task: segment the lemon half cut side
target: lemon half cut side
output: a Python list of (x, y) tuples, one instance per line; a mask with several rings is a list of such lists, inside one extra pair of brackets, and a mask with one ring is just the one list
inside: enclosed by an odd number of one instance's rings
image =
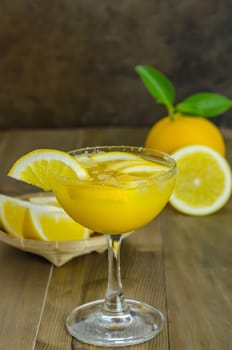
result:
[(186, 214), (199, 216), (204, 215), (208, 215), (216, 212), (224, 206), (228, 201), (231, 195), (232, 187), (232, 179), (230, 166), (227, 160), (216, 151), (207, 146), (195, 145), (194, 145), (181, 148), (172, 154), (177, 163), (177, 167), (178, 173), (175, 187), (170, 199), (170, 204), (179, 211)]
[(88, 173), (86, 169), (73, 157), (69, 154), (65, 152), (59, 150), (49, 149), (36, 149), (26, 154), (21, 157), (16, 161), (8, 172), (8, 176), (12, 177), (16, 179), (36, 186), (46, 191), (51, 190), (51, 181), (52, 173), (57, 173), (71, 178), (84, 179), (88, 178)]

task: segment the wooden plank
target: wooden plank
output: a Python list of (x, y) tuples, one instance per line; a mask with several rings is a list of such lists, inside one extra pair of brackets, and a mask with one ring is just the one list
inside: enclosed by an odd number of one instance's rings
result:
[[(154, 340), (132, 348), (138, 349), (147, 349), (168, 350), (192, 350), (211, 349), (223, 350), (229, 347), (231, 304), (231, 282), (230, 273), (231, 261), (229, 249), (231, 245), (230, 230), (232, 203), (231, 200), (223, 210), (213, 216), (201, 218), (192, 218), (176, 213), (169, 206), (158, 219), (126, 240), (122, 248), (122, 273), (126, 296), (143, 300), (160, 308), (168, 317), (165, 330)], [(61, 268), (50, 268), (50, 264), (43, 259), (6, 246), (0, 243), (0, 315), (2, 327), (0, 331), (0, 350), (14, 349), (19, 350), (71, 350), (96, 349), (72, 340), (65, 330), (64, 323), (68, 313), (78, 304), (97, 298), (102, 298), (106, 284), (106, 254), (91, 254), (75, 259)], [(34, 189), (6, 177), (7, 168), (22, 154), (34, 148), (51, 147), (67, 150), (83, 146), (101, 144), (133, 144), (142, 145), (147, 129), (115, 128), (60, 130), (14, 130), (1, 133), (0, 150), (1, 161), (0, 192), (11, 194), (20, 194)], [(232, 133), (225, 130), (228, 160), (232, 163)], [(162, 250), (162, 242), (159, 225), (160, 219), (164, 245), (164, 262)], [(165, 264), (166, 286), (163, 270)]]
[(231, 253), (232, 240), (231, 235), (231, 212), (225, 210), (213, 217), (195, 218), (169, 212), (168, 220), (166, 220), (167, 216), (163, 215), (162, 230), (164, 238), (165, 254), (165, 262), (167, 291), (170, 346), (170, 350), (180, 350), (184, 349), (193, 350), (203, 350), (207, 349), (214, 350), (222, 350), (230, 348), (231, 340), (231, 323), (232, 307), (231, 292), (232, 288), (231, 279), (231, 268), (232, 264)]
[(143, 146), (145, 138), (148, 128), (133, 128), (129, 127), (125, 128), (116, 127), (112, 128), (88, 128), (85, 133), (83, 141), (85, 146), (108, 145), (122, 145), (139, 146)]
[(41, 315), (44, 301), (48, 285), (50, 272), (50, 264), (41, 258), (20, 251), (0, 243), (0, 278), (1, 282), (0, 289), (0, 318), (1, 322), (0, 333), (0, 350), (16, 349), (21, 350), (29, 350), (33, 349), (34, 343), (36, 338)]
[[(1, 243), (0, 244), (0, 317), (1, 321), (0, 334), (0, 350), (16, 349), (23, 350), (31, 350), (33, 348), (37, 333), (45, 297), (48, 285), (50, 273), (50, 264), (41, 258), (30, 254), (25, 253)], [(11, 138), (9, 132), (1, 132), (0, 145), (1, 173), (1, 192), (7, 193), (7, 189), (4, 188), (4, 180), (7, 169), (7, 164), (12, 160), (9, 148), (16, 146), (20, 153), (20, 144), (15, 145), (14, 138)]]
[[(165, 270), (167, 289), (167, 299), (170, 346), (170, 350), (203, 350), (207, 349), (214, 350), (222, 350), (231, 348), (232, 282), (232, 276), (231, 269), (232, 263), (231, 248), (232, 244), (231, 227), (232, 198), (226, 206), (216, 214), (204, 217), (196, 217), (186, 216), (176, 212), (169, 207), (162, 216), (161, 228), (164, 239), (165, 265)], [(227, 149), (227, 158), (232, 165), (232, 132), (225, 132)]]
[[(64, 326), (65, 320), (70, 311), (76, 306), (89, 301), (100, 299), (104, 297), (107, 280), (107, 253), (99, 254), (92, 253), (88, 255), (77, 258), (60, 268), (55, 268), (51, 281), (40, 329), (38, 335), (35, 350), (70, 350), (71, 337), (67, 333)], [(160, 236), (159, 225), (157, 220), (135, 233), (124, 241), (122, 245), (122, 277), (125, 289), (125, 296), (129, 298), (133, 298), (144, 301), (153, 305), (160, 309), (166, 314), (167, 312), (166, 308), (165, 287), (163, 269), (162, 244)], [(151, 341), (132, 347), (135, 349), (147, 349), (168, 350), (168, 346), (167, 323), (164, 330), (158, 337)], [(74, 349), (96, 349), (96, 347), (87, 345), (73, 340), (72, 345)]]

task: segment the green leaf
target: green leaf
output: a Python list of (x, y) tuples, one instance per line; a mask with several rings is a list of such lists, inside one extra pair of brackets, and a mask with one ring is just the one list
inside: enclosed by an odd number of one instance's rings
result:
[(214, 117), (221, 114), (225, 112), (232, 107), (232, 100), (228, 98), (218, 94), (212, 93), (197, 93), (187, 98), (183, 101), (176, 105), (175, 109), (180, 113), (195, 116), (210, 117)]
[(135, 67), (135, 70), (138, 74), (142, 80), (144, 84), (148, 90), (155, 99), (157, 103), (162, 104), (164, 104), (167, 108), (170, 114), (174, 113), (173, 112), (173, 104), (175, 96), (175, 92), (173, 84), (168, 80), (168, 78), (159, 71), (149, 66), (145, 66), (139, 65)]

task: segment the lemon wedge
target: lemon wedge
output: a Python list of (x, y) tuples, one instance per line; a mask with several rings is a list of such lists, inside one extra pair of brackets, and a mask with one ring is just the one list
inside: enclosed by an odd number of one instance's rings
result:
[(23, 237), (23, 226), (25, 215), (30, 205), (30, 203), (26, 201), (12, 197), (0, 194), (0, 216), (1, 224), (4, 230), (10, 235), (14, 237)]
[(89, 176), (87, 170), (73, 157), (67, 153), (58, 150), (46, 149), (37, 149), (26, 154), (21, 157), (16, 161), (8, 172), (8, 176), (9, 176), (14, 178), (36, 186), (44, 190), (51, 190), (51, 179), (52, 173), (56, 173), (72, 178), (86, 179)]
[[(51, 241), (79, 240), (89, 238), (92, 232), (91, 230), (87, 229), (74, 221), (71, 217), (66, 214), (62, 208), (55, 205), (41, 204), (35, 204), (22, 199), (4, 195), (0, 195), (0, 219), (3, 229), (10, 235), (14, 237)], [(36, 198), (40, 198), (38, 197), (32, 197), (29, 199)]]
[(25, 238), (30, 239), (52, 241), (82, 240), (90, 237), (92, 231), (84, 227), (76, 222), (69, 216), (64, 212), (62, 208), (58, 208), (50, 206), (42, 205), (44, 206), (30, 207), (26, 213), (23, 228)]
[(178, 172), (177, 176), (176, 185), (170, 200), (170, 204), (179, 211), (191, 215), (208, 215), (216, 212), (224, 206), (230, 198), (232, 189), (231, 169), (227, 160), (214, 150), (206, 146), (195, 145), (184, 147), (173, 153), (173, 157), (176, 159)]

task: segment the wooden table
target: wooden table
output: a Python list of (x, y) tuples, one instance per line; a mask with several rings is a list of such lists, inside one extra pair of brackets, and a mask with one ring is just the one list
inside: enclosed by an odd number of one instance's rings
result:
[[(231, 333), (232, 310), (231, 289), (231, 253), (232, 239), (231, 230), (232, 200), (217, 214), (204, 217), (193, 217), (182, 215), (168, 206), (156, 220), (125, 240), (122, 247), (122, 275), (126, 297), (139, 299), (154, 305), (163, 311), (167, 320), (163, 332), (154, 340), (133, 347), (134, 349), (179, 350), (228, 350), (232, 344)], [(62, 267), (57, 268), (41, 257), (20, 251), (0, 242), (0, 350), (82, 350), (96, 348), (73, 340), (66, 331), (64, 324), (68, 313), (76, 306), (85, 302), (104, 297), (107, 274), (107, 253), (93, 253), (73, 259)], [(56, 148), (68, 150), (87, 145), (114, 144), (142, 145), (148, 129), (110, 128), (95, 128), (91, 129), (61, 130), (13, 130), (0, 132), (0, 157), (1, 161), (0, 184), (0, 193), (16, 195), (31, 191), (31, 187), (6, 177), (7, 171), (13, 162), (24, 153), (36, 148)], [(228, 152), (227, 157), (232, 164), (232, 131), (224, 130)]]

